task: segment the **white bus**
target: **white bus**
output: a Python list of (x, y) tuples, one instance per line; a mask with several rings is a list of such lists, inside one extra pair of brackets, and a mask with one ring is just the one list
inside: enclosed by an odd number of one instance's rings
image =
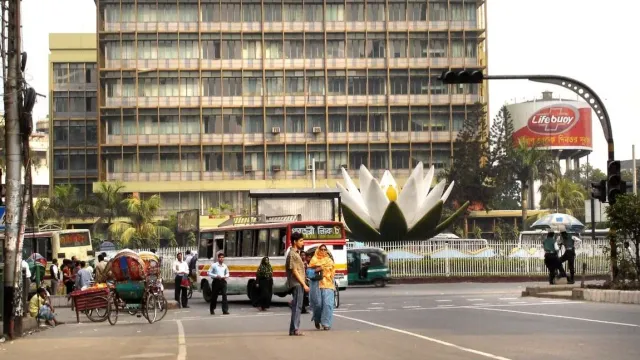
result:
[(337, 289), (344, 290), (347, 286), (347, 259), (345, 231), (342, 223), (327, 221), (285, 221), (274, 223), (255, 223), (243, 225), (222, 226), (215, 228), (202, 229), (199, 241), (199, 247), (197, 265), (197, 286), (202, 291), (205, 301), (211, 302), (211, 289), (212, 279), (207, 275), (212, 264), (217, 261), (217, 254), (222, 251), (225, 256), (225, 262), (229, 268), (230, 277), (227, 283), (227, 293), (231, 295), (252, 294), (249, 290), (255, 287), (255, 275), (262, 258), (268, 256), (273, 269), (273, 293), (282, 297), (287, 296), (285, 265), (285, 252), (291, 245), (290, 237), (293, 233), (298, 232), (304, 235), (305, 251), (310, 251), (324, 243), (334, 258), (336, 269), (336, 281)]

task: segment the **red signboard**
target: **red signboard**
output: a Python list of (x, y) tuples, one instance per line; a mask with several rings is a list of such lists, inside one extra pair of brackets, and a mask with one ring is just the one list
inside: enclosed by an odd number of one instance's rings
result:
[(592, 136), (591, 131), (591, 108), (579, 108), (566, 104), (558, 104), (541, 108), (527, 118), (526, 125), (514, 132), (514, 141), (518, 144), (522, 138), (529, 144), (537, 144), (543, 147), (591, 148), (592, 144), (591, 140)]
[(89, 232), (80, 232), (78, 233), (65, 233), (59, 235), (60, 243), (60, 247), (62, 248), (66, 247), (87, 246), (91, 245), (89, 236)]

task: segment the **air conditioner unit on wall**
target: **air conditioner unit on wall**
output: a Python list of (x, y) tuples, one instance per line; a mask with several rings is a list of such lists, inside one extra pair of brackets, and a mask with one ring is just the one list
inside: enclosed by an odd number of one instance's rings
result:
[(312, 132), (315, 134), (321, 133), (322, 132), (322, 128), (320, 127), (313, 127)]
[(272, 131), (271, 129), (272, 134), (279, 134), (281, 131), (280, 127), (272, 127)]

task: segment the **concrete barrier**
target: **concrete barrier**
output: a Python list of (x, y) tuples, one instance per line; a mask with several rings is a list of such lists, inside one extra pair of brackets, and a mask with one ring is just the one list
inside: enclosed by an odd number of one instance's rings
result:
[[(590, 289), (580, 289), (582, 299), (586, 301), (598, 302), (611, 303), (634, 304), (640, 305), (640, 291), (630, 291), (612, 290)], [(574, 294), (576, 291), (574, 289)]]

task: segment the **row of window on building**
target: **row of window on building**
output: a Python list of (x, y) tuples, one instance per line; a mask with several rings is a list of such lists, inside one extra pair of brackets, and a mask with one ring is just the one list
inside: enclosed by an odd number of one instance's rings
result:
[[(451, 95), (479, 94), (480, 84), (444, 85), (437, 75), (418, 70), (391, 70), (387, 76), (387, 70), (351, 70), (347, 71), (329, 70), (326, 79), (323, 71), (274, 71), (266, 71), (263, 79), (261, 71), (212, 71), (202, 72), (202, 78), (198, 72), (179, 72), (163, 72), (140, 75), (136, 82), (135, 73), (124, 73), (122, 79), (120, 73), (106, 73), (103, 81), (106, 98), (157, 97), (195, 97), (248, 96), (320, 96), (329, 95), (333, 96), (350, 95)], [(81, 99), (77, 97), (78, 104), (74, 109), (83, 106)], [(63, 98), (61, 106), (67, 106)]]
[(53, 74), (54, 88), (56, 85), (73, 84), (97, 84), (97, 63), (59, 63), (53, 63)]
[[(325, 4), (321, 1), (306, 2), (298, 1), (287, 1), (283, 4), (277, 2), (261, 4), (253, 1), (237, 1), (223, 0), (219, 2), (202, 2), (199, 9), (197, 2), (185, 2), (150, 4), (142, 3), (135, 5), (130, 1), (122, 1), (122, 4), (105, 4), (103, 8), (104, 22), (109, 23), (159, 22), (170, 23), (186, 23), (203, 22), (207, 23), (270, 22), (365, 22), (383, 22), (387, 20), (387, 9), (384, 1), (378, 1), (337, 3), (329, 2)], [(397, 1), (391, 0), (388, 7), (388, 21), (429, 21), (433, 22), (456, 21), (476, 22), (478, 10), (477, 1), (469, 0), (449, 3), (445, 0), (430, 1)]]
[(391, 111), (387, 113), (387, 107), (331, 107), (326, 114), (324, 107), (293, 108), (232, 108), (222, 109), (216, 108), (190, 109), (127, 109), (122, 113), (118, 110), (104, 109), (101, 118), (107, 135), (208, 134), (274, 133), (274, 128), (278, 128), (277, 132), (296, 133), (313, 132), (313, 128), (318, 127), (324, 132), (327, 128), (328, 120), (328, 132), (336, 133), (355, 132), (381, 132), (389, 130), (393, 132), (420, 131), (445, 131), (461, 129), (467, 114), (473, 110), (473, 106), (466, 110), (464, 106), (434, 106), (430, 108), (425, 106), (391, 107)]
[[(266, 153), (263, 146), (203, 146), (185, 146), (139, 147), (131, 146), (102, 148), (102, 158), (107, 174), (116, 173), (151, 173), (184, 172), (187, 180), (199, 180), (198, 175), (187, 173), (214, 172), (244, 173), (258, 171), (282, 171), (305, 172), (310, 164), (311, 158), (316, 159), (316, 170), (330, 170), (333, 175), (342, 167), (356, 171), (362, 164), (371, 169), (410, 169), (420, 162), (442, 167), (449, 163), (451, 151), (449, 144), (413, 143), (410, 148), (409, 144), (392, 144), (389, 152), (389, 144), (330, 144), (328, 153), (326, 145), (309, 145), (305, 151), (305, 145), (268, 145)], [(95, 175), (97, 166), (95, 149), (86, 151), (54, 149), (54, 177), (68, 173), (72, 175)]]
[(478, 35), (474, 33), (448, 32), (390, 32), (389, 34), (372, 32), (364, 33), (353, 32), (347, 33), (329, 33), (326, 37), (321, 33), (264, 34), (264, 39), (260, 33), (228, 34), (220, 34), (204, 33), (200, 35), (191, 33), (180, 33), (179, 38), (177, 33), (157, 34), (149, 34), (139, 33), (136, 40), (133, 34), (112, 35), (106, 34), (101, 36), (105, 51), (105, 58), (109, 60), (146, 59), (201, 59), (205, 60), (232, 59), (327, 59), (406, 58), (477, 58), (478, 49)]

